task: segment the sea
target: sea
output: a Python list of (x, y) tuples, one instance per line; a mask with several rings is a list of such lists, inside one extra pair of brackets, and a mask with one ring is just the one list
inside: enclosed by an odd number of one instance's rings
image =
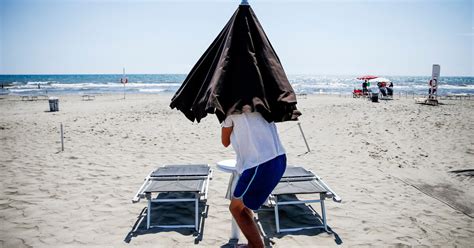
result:
[[(187, 76), (186, 74), (134, 74), (126, 75), (127, 81), (126, 85), (121, 83), (122, 74), (70, 74), (66, 75), (0, 75), (1, 95), (68, 95), (125, 93), (130, 94), (158, 94), (173, 93), (177, 91)], [(297, 94), (352, 94), (353, 89), (360, 89), (363, 81), (356, 79), (358, 75), (340, 76), (308, 75), (288, 75), (288, 79)], [(426, 95), (428, 91), (428, 84), (430, 77), (426, 76), (379, 76), (390, 79), (393, 83), (395, 94), (409, 94)], [(438, 95), (474, 95), (474, 77), (451, 76), (439, 78)]]

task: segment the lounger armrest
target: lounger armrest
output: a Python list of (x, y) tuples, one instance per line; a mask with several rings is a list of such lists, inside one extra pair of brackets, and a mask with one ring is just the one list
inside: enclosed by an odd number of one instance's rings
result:
[(332, 191), (328, 191), (328, 192), (324, 194), (325, 199), (326, 198), (330, 198), (335, 202), (341, 203), (340, 202), (343, 200), (340, 197), (333, 192)]
[(137, 192), (137, 193), (132, 199), (132, 203), (137, 203), (143, 198), (145, 198), (145, 194), (144, 196), (143, 192)]
[(139, 202), (141, 198), (137, 195), (132, 199), (132, 203), (138, 203)]
[(213, 176), (213, 171), (214, 170), (210, 169), (209, 174), (207, 176), (206, 182), (204, 184), (202, 189), (200, 193), (200, 196), (203, 196), (204, 201), (207, 201), (208, 193), (209, 183), (210, 179), (211, 181)]
[(151, 171), (144, 180), (143, 184), (141, 186), (137, 192), (132, 199), (132, 203), (136, 203), (140, 201), (141, 198), (143, 198), (143, 191), (145, 187), (150, 180), (150, 177), (153, 172), (154, 171)]
[(328, 194), (332, 195), (333, 202), (334, 201), (339, 203), (342, 202), (342, 198), (335, 193), (319, 176), (315, 174), (315, 176), (317, 179), (329, 192)]

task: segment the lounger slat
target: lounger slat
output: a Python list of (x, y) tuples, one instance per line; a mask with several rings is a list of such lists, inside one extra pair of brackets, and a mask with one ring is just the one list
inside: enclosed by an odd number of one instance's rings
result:
[(150, 181), (168, 181), (175, 180), (173, 181), (188, 180), (205, 180), (209, 177), (207, 176), (162, 176), (158, 177), (150, 177)]
[(202, 186), (205, 181), (206, 180), (193, 180), (175, 181), (171, 180), (167, 181), (163, 181), (159, 180), (161, 181), (151, 181), (148, 185), (144, 190), (145, 193), (169, 192), (200, 192), (202, 188)]
[(293, 177), (281, 178), (280, 182), (288, 182), (305, 181), (309, 181), (316, 180), (317, 178), (313, 176), (314, 177)]
[(311, 172), (307, 170), (302, 167), (298, 167), (288, 166), (285, 171), (285, 172), (282, 177), (282, 181), (283, 180), (286, 178), (305, 177), (314, 177), (315, 175)]
[(302, 194), (321, 193), (325, 193), (329, 191), (315, 180), (311, 180), (313, 181), (302, 181), (284, 182), (280, 182), (273, 191), (272, 194), (276, 195), (291, 194)]
[(199, 164), (196, 165), (167, 165), (163, 167), (161, 167), (154, 171), (151, 175), (151, 177), (156, 177), (177, 176), (206, 176), (210, 173), (210, 169), (209, 165)]

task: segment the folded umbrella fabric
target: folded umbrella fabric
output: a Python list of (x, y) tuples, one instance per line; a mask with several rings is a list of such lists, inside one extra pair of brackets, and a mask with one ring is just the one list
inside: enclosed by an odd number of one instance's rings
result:
[(189, 120), (198, 122), (209, 113), (215, 113), (220, 123), (224, 120), (227, 115), (240, 113), (243, 106), (248, 105), (255, 111), (259, 112), (268, 122), (279, 122), (295, 120), (302, 114), (296, 108), (296, 96), (290, 84), (279, 59), (263, 30), (255, 14), (249, 5), (240, 5), (224, 28), (198, 61), (172, 99), (170, 107), (182, 111)]

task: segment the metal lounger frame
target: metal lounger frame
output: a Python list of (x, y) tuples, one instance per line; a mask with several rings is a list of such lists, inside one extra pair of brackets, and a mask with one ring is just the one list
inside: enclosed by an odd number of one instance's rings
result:
[[(324, 201), (327, 198), (332, 198), (336, 202), (341, 202), (342, 200), (320, 177), (313, 172), (309, 171), (309, 172), (313, 173), (314, 177), (287, 178), (287, 181), (292, 181), (293, 178), (295, 182), (296, 181), (310, 181), (315, 180), (328, 191), (318, 193), (320, 198), (318, 199), (304, 200), (290, 201), (286, 201), (278, 202), (278, 195), (270, 194), (270, 203), (274, 206), (275, 220), (277, 233), (298, 231), (306, 229), (310, 229), (321, 228), (328, 232), (325, 206)], [(302, 204), (313, 203), (319, 203), (320, 203), (322, 219), (323, 225), (311, 226), (300, 227), (292, 228), (280, 228), (279, 213), (279, 206), (288, 205)], [(311, 210), (316, 213), (316, 211), (310, 206)], [(282, 179), (283, 183), (286, 179)]]
[[(132, 203), (136, 203), (140, 201), (140, 199), (145, 198), (148, 200), (147, 207), (147, 229), (159, 227), (160, 228), (170, 229), (171, 228), (193, 228), (197, 232), (199, 232), (199, 201), (205, 202), (207, 201), (209, 181), (210, 181), (212, 177), (213, 171), (211, 168), (206, 176), (178, 176), (156, 177), (151, 176), (155, 170), (152, 170), (147, 176), (144, 181), (144, 182), (135, 195), (132, 200)], [(151, 209), (152, 203), (159, 203), (159, 202), (163, 203), (178, 202), (194, 202), (195, 214), (195, 220), (193, 225), (151, 225)], [(144, 191), (151, 181), (156, 180), (171, 180), (173, 179), (179, 180), (194, 179), (200, 179), (205, 180), (199, 192), (194, 192), (194, 198), (167, 199), (153, 199), (152, 193), (145, 193)]]

